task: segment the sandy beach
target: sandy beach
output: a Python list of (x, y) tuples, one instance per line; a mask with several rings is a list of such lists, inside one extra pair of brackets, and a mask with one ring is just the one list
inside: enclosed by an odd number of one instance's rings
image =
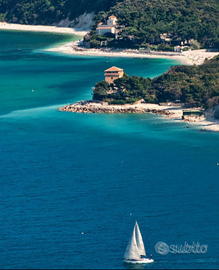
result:
[(87, 56), (85, 55), (94, 56), (120, 57), (141, 58), (157, 58), (174, 59), (182, 63), (182, 64), (191, 65), (193, 64), (192, 61), (183, 55), (178, 53), (174, 54), (175, 53), (158, 53), (154, 54), (144, 53), (140, 53), (136, 50), (121, 50), (119, 49), (115, 50), (103, 49), (105, 48), (97, 49), (88, 49), (80, 48), (78, 42), (71, 42), (66, 44), (52, 48), (48, 49), (48, 51), (60, 52), (75, 55), (80, 55)]
[[(218, 52), (206, 52), (206, 50), (201, 50), (189, 51), (181, 53), (156, 52), (150, 53), (141, 53), (136, 50), (117, 50), (111, 51), (113, 50), (99, 49), (85, 49), (78, 47), (79, 43), (77, 42), (71, 42), (48, 49), (50, 51), (55, 51), (69, 54), (78, 55), (108, 56), (109, 57), (120, 57), (143, 58), (159, 58), (174, 59), (186, 65), (194, 65), (192, 64), (201, 65), (206, 58), (210, 59), (219, 54)], [(84, 30), (80, 28), (60, 27), (54, 26), (32, 25), (13, 24), (4, 22), (0, 22), (0, 30), (6, 30), (29, 31), (46, 32), (63, 33), (77, 35), (83, 37), (90, 29)]]
[[(179, 61), (185, 65), (201, 65), (206, 58), (210, 59), (219, 54), (218, 52), (208, 52), (205, 50), (201, 50), (189, 51), (181, 53), (169, 53), (159, 52), (154, 54), (144, 53), (140, 53), (135, 50), (120, 50), (110, 51), (98, 49), (83, 49), (79, 47), (79, 41), (74, 41), (48, 49), (50, 51), (55, 51), (69, 54), (78, 55), (85, 55), (119, 57), (142, 58), (165, 58), (174, 59)], [(4, 22), (0, 22), (0, 30), (32, 31), (43, 32), (63, 33), (77, 35), (83, 37), (90, 29), (85, 30), (74, 28), (64, 27), (50, 26), (34, 25), (30, 25), (12, 24)], [(203, 130), (215, 131), (219, 131), (219, 122), (213, 118), (197, 117), (192, 117), (192, 116), (184, 120), (196, 125)], [(143, 107), (150, 110), (165, 110), (171, 113), (165, 117), (173, 119), (182, 121), (182, 108), (178, 108), (161, 106), (154, 104), (135, 104), (133, 105), (129, 105), (127, 106), (139, 107)]]
[(85, 30), (85, 31), (79, 28), (62, 27), (52, 26), (35, 25), (31, 25), (13, 24), (4, 22), (0, 22), (0, 30), (9, 30), (26, 31), (45, 32), (61, 33), (68, 34), (72, 34), (80, 36), (85, 36), (88, 31), (89, 30)]
[(180, 62), (184, 65), (202, 65), (205, 59), (210, 59), (219, 54), (219, 52), (208, 52), (205, 50), (196, 50), (179, 53), (169, 52), (160, 52), (142, 53), (136, 50), (132, 50), (128, 49), (124, 50), (121, 49), (113, 50), (103, 48), (99, 49), (87, 49), (79, 47), (79, 42), (73, 42), (67, 43), (63, 45), (48, 49), (50, 51), (55, 51), (69, 54), (78, 55), (85, 55), (96, 56), (119, 57), (142, 58), (159, 58), (172, 59), (176, 60)]

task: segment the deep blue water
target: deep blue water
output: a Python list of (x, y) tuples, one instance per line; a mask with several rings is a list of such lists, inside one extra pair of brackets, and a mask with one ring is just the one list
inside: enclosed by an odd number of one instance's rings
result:
[[(139, 223), (148, 255), (152, 253), (156, 263), (148, 266), (137, 267), (143, 269), (189, 269), (219, 269), (218, 248), (218, 237), (219, 167), (218, 134), (201, 131), (185, 123), (175, 122), (153, 115), (130, 115), (76, 114), (57, 111), (65, 103), (91, 98), (91, 87), (98, 81), (103, 79), (103, 70), (113, 65), (123, 68), (130, 75), (148, 76), (153, 77), (165, 72), (170, 66), (178, 63), (171, 60), (157, 59), (139, 59), (69, 56), (62, 54), (43, 52), (41, 49), (66, 40), (71, 37), (51, 34), (0, 31), (0, 68), (0, 199), (0, 238), (1, 242), (0, 267), (5, 269), (14, 268), (64, 269), (68, 268), (91, 269), (131, 269), (135, 267), (123, 264), (123, 256), (136, 219)], [(183, 245), (186, 241), (190, 246), (194, 242), (209, 246), (206, 254), (169, 254), (165, 256), (156, 253), (155, 246), (157, 242), (164, 242), (169, 245)]]

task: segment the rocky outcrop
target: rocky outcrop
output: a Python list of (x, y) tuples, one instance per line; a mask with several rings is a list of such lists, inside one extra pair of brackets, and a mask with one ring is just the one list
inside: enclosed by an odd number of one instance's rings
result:
[(59, 22), (57, 26), (60, 27), (72, 27), (76, 29), (85, 30), (91, 29), (90, 28), (91, 26), (93, 22), (92, 22), (94, 15), (93, 11), (92, 13), (85, 13), (81, 15), (75, 19), (71, 21), (68, 18)]
[(133, 105), (108, 105), (108, 104), (103, 102), (103, 103), (90, 100), (86, 101), (81, 101), (73, 104), (69, 104), (66, 106), (59, 109), (61, 111), (67, 111), (77, 113), (106, 113), (110, 114), (119, 113), (137, 113), (141, 114), (146, 113), (152, 113), (162, 115), (170, 115), (172, 114), (168, 111), (164, 110), (152, 109), (141, 107)]
[(208, 118), (214, 118), (218, 120), (219, 118), (219, 106), (215, 106), (215, 107), (208, 109), (205, 111), (205, 117)]
[(185, 115), (187, 116), (183, 116), (182, 120), (186, 122), (192, 123), (204, 121), (205, 120), (205, 116), (204, 115), (200, 116), (194, 115)]

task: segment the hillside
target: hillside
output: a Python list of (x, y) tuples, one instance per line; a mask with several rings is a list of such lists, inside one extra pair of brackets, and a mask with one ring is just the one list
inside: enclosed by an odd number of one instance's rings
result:
[[(147, 48), (149, 44), (160, 45), (159, 36), (165, 33), (167, 38), (171, 38), (171, 43), (166, 41), (157, 49), (164, 50), (173, 50), (173, 46), (189, 40), (195, 40), (195, 47), (215, 47), (219, 48), (219, 4), (218, 0), (125, 0), (32, 0), (0, 0), (0, 21), (5, 21), (13, 23), (31, 24), (54, 25), (63, 20), (69, 19), (70, 21), (85, 13), (97, 14), (94, 19), (95, 24), (91, 33), (92, 46), (96, 47), (100, 46), (102, 40), (108, 39), (108, 47), (123, 47), (129, 45), (129, 47), (137, 47), (142, 46)], [(101, 22), (106, 22), (107, 17), (114, 14), (118, 19), (118, 24), (123, 27), (119, 33), (119, 37), (116, 41), (113, 37), (106, 36), (106, 37), (96, 35), (96, 25)], [(132, 35), (132, 41), (128, 40)]]
[(199, 66), (174, 66), (166, 73), (158, 77), (153, 79), (134, 76), (130, 77), (126, 74), (121, 78), (114, 81), (114, 86), (112, 83), (111, 85), (104, 81), (100, 82), (95, 85), (93, 99), (96, 100), (106, 101), (113, 104), (119, 104), (132, 103), (137, 101), (143, 99), (148, 103), (173, 102), (178, 100), (191, 106), (201, 106), (205, 108), (210, 108), (219, 104), (219, 56), (218, 56), (210, 60), (206, 60), (204, 64)]
[(115, 0), (43, 0), (16, 0), (18, 1), (10, 0), (0, 0), (0, 21), (6, 21), (12, 23), (32, 24), (36, 24), (49, 25), (56, 24), (62, 20), (68, 18), (72, 20), (86, 12), (87, 13), (93, 12), (96, 13), (101, 10), (107, 11), (114, 5), (119, 1)]
[[(199, 42), (201, 47), (219, 47), (219, 4), (218, 0), (146, 0), (125, 0), (112, 7), (108, 13), (100, 13), (95, 17), (96, 25), (101, 21), (104, 22), (109, 15), (115, 15), (118, 19), (118, 24), (124, 27), (125, 26), (119, 34), (120, 39), (113, 43), (112, 40), (110, 46), (116, 46), (116, 43), (121, 43), (121, 38), (129, 39), (129, 36), (132, 35), (136, 44), (140, 45), (155, 44), (157, 39), (161, 34), (166, 33), (171, 39), (171, 43), (177, 45), (182, 41), (195, 40)], [(93, 30), (91, 39), (98, 39)]]

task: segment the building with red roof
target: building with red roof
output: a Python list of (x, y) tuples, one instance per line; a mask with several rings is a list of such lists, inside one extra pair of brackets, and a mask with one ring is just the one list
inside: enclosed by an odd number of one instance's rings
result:
[(122, 78), (124, 74), (124, 70), (120, 68), (114, 66), (106, 70), (105, 71), (105, 81), (109, 83), (109, 84), (113, 83), (116, 79), (121, 78)]

